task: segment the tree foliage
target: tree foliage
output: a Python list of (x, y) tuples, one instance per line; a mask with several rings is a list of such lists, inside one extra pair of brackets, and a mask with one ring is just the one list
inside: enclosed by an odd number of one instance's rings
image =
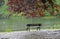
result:
[(4, 0), (0, 0), (0, 6), (1, 6), (5, 3)]
[[(56, 4), (56, 0), (8, 0), (8, 5), (9, 7), (8, 7), (9, 11), (14, 12), (14, 13), (21, 13), (21, 12), (24, 12), (22, 13), (23, 16), (27, 16), (27, 17), (36, 17), (36, 16), (43, 17), (45, 16), (45, 13), (43, 12), (48, 11), (50, 13), (50, 15), (54, 16), (54, 9), (56, 8), (56, 10), (55, 11), (57, 11), (57, 14), (59, 13), (58, 7), (60, 7), (60, 6), (59, 6)], [(48, 11), (49, 10), (49, 11)]]

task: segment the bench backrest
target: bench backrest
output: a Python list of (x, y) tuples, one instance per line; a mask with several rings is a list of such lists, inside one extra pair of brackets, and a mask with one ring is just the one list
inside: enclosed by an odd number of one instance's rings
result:
[(41, 26), (41, 24), (28, 24), (25, 26)]

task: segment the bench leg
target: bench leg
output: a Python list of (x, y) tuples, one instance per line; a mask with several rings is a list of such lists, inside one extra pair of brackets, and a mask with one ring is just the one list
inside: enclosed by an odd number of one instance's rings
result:
[(26, 30), (29, 31), (30, 31), (30, 27), (27, 27)]
[(37, 30), (40, 30), (40, 27), (37, 27)]

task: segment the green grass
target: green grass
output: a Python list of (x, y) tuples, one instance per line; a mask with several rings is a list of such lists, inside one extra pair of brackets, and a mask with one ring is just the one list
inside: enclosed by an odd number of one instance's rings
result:
[[(52, 18), (48, 19), (44, 18), (32, 18), (34, 19), (31, 18), (27, 19), (23, 17), (13, 17), (9, 19), (0, 19), (0, 30), (1, 32), (6, 31), (4, 32), (17, 31), (22, 31), (26, 30), (26, 24), (31, 23), (41, 23), (42, 25), (41, 29), (60, 29), (60, 18)], [(33, 29), (33, 28), (32, 27), (32, 29)]]

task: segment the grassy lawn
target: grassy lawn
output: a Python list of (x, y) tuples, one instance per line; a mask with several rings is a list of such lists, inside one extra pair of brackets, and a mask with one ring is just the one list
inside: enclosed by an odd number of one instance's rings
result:
[(27, 19), (23, 17), (12, 17), (14, 18), (6, 19), (0, 19), (0, 31), (9, 31), (7, 32), (12, 31), (20, 31), (24, 30), (22, 31), (26, 30), (26, 24), (31, 23), (41, 23), (42, 24), (41, 29), (60, 29), (60, 18), (48, 18), (50, 19), (42, 18), (36, 18), (32, 19), (32, 18)]

